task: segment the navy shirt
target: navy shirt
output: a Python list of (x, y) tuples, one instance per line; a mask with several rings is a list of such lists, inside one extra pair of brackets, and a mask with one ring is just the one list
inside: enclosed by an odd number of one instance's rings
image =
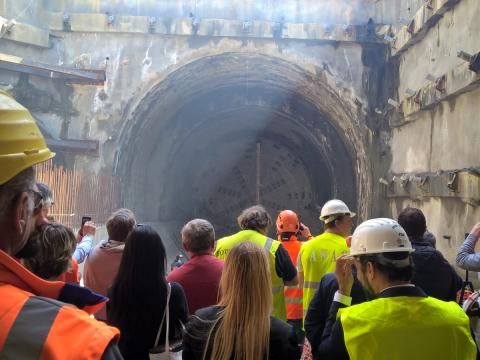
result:
[(280, 245), (277, 250), (275, 254), (275, 267), (277, 275), (285, 281), (290, 281), (294, 279), (297, 274), (297, 271), (286, 249), (281, 245)]

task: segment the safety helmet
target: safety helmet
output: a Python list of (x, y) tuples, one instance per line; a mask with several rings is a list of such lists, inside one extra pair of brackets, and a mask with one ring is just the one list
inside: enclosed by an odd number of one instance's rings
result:
[(294, 211), (288, 210), (284, 210), (279, 213), (276, 222), (277, 232), (280, 233), (288, 232), (293, 233), (297, 233), (300, 227), (299, 220), (297, 215)]
[(35, 121), (27, 109), (14, 100), (7, 92), (0, 90), (0, 185), (4, 184), (22, 171), (34, 165), (47, 160), (55, 156), (55, 154), (49, 150), (43, 137)]
[(346, 204), (342, 201), (337, 199), (333, 199), (326, 202), (322, 208), (321, 213), (319, 219), (325, 223), (329, 223), (336, 219), (338, 215), (350, 215), (350, 217), (354, 217), (356, 214), (350, 211)]
[(352, 237), (350, 251), (351, 256), (397, 252), (412, 252), (414, 251), (404, 229), (399, 225), (397, 221), (387, 218), (376, 218), (361, 223), (355, 230)]

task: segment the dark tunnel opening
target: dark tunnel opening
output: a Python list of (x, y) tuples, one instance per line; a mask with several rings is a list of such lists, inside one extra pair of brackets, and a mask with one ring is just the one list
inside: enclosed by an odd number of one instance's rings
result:
[[(259, 202), (267, 208), (274, 220), (279, 211), (286, 208), (296, 210), (315, 235), (320, 232), (319, 211), (324, 202), (333, 197), (340, 197), (355, 209), (357, 201), (356, 167), (347, 141), (332, 124), (332, 119), (297, 91), (298, 83), (293, 83), (290, 89), (276, 86), (268, 81), (269, 73), (266, 80), (216, 78), (213, 82), (198, 82), (193, 71), (186, 90), (167, 86), (152, 92), (141, 101), (129, 137), (125, 138), (118, 160), (118, 171), (122, 171), (126, 193), (125, 204), (136, 212), (140, 221), (154, 224), (167, 244), (170, 255), (180, 250), (179, 232), (185, 222), (196, 217), (205, 218), (212, 222), (216, 230), (217, 238), (237, 231), (236, 219), (241, 210), (256, 203), (259, 191)], [(269, 235), (274, 236), (273, 227)]]

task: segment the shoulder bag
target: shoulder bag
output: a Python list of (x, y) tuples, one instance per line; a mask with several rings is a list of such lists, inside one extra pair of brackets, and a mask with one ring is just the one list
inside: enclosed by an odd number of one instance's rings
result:
[[(182, 351), (172, 352), (170, 348), (169, 333), (169, 304), (171, 292), (171, 287), (170, 283), (167, 283), (167, 297), (165, 309), (156, 337), (155, 343), (153, 348), (149, 350), (149, 360), (178, 360), (182, 359)], [(166, 326), (166, 330), (165, 341), (164, 346), (159, 346), (159, 339), (164, 322), (165, 320)]]

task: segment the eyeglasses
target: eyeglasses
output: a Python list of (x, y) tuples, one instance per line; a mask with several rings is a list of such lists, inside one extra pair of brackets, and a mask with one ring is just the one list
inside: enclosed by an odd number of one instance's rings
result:
[(31, 192), (32, 192), (34, 196), (34, 210), (33, 208), (34, 214), (38, 214), (43, 207), (44, 205), (43, 197), (41, 193), (33, 189), (29, 189), (26, 191)]

